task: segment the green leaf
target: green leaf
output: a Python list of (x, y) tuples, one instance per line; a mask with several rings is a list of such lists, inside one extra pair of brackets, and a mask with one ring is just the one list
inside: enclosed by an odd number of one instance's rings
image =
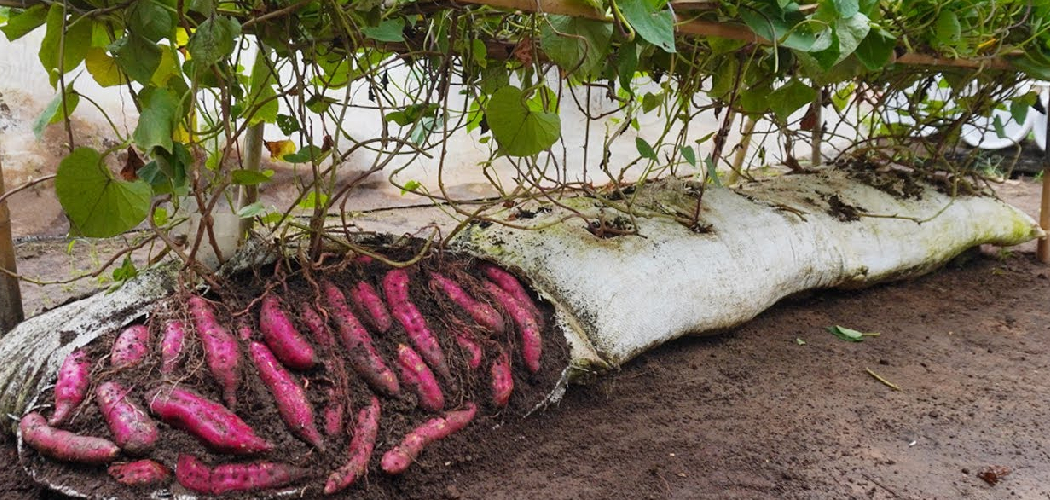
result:
[(830, 333), (844, 340), (855, 342), (862, 342), (866, 336), (878, 336), (878, 333), (863, 333), (856, 330), (835, 325), (827, 328)]
[(311, 145), (307, 145), (294, 154), (285, 155), (282, 159), (285, 161), (292, 163), (311, 163), (315, 160), (319, 162), (325, 158), (328, 153), (324, 152), (318, 147)]
[(786, 121), (791, 114), (801, 108), (805, 105), (814, 101), (816, 97), (816, 92), (813, 88), (797, 79), (793, 79), (769, 95), (769, 103), (772, 110), (781, 121)]
[(858, 0), (833, 0), (834, 6), (839, 15), (843, 18), (848, 18), (853, 16), (859, 12), (860, 8)]
[(133, 138), (137, 146), (144, 151), (150, 151), (155, 147), (159, 147), (169, 152), (173, 151), (172, 135), (175, 127), (178, 102), (172, 94), (164, 89), (153, 89), (148, 95), (138, 122), (136, 129), (133, 134)]
[(138, 276), (138, 270), (129, 256), (125, 256), (121, 266), (113, 270), (112, 275), (113, 280), (119, 283), (122, 283)]
[(1035, 79), (1050, 80), (1050, 64), (1035, 59), (1029, 54), (1025, 54), (1024, 56), (1012, 58), (1009, 60), (1013, 66), (1030, 77)]
[(395, 18), (382, 21), (377, 27), (365, 27), (361, 29), (362, 33), (367, 37), (376, 41), (393, 43), (404, 42), (403, 32), (405, 27), (405, 22), (404, 18)]
[(310, 209), (314, 208), (320, 203), (323, 207), (327, 204), (329, 197), (322, 192), (318, 198), (317, 191), (310, 191), (298, 204), (299, 208)]
[(500, 89), (509, 85), (509, 73), (506, 68), (501, 65), (494, 65), (485, 69), (482, 73), (482, 77), (480, 89), (482, 94), (491, 95)]
[(91, 148), (82, 147), (76, 149), (59, 164), (55, 182), (56, 195), (70, 220), (71, 230), (88, 237), (112, 237), (131, 229), (144, 220), (149, 210), (151, 191), (146, 182), (138, 181), (129, 183), (116, 179), (105, 165), (99, 153)]
[(643, 39), (669, 53), (675, 53), (674, 24), (675, 20), (674, 15), (669, 8), (665, 9), (659, 9), (647, 0), (619, 0), (618, 5), (627, 21), (631, 26)]
[(132, 79), (144, 84), (148, 84), (161, 61), (161, 49), (153, 43), (138, 35), (130, 34), (125, 37), (117, 40), (108, 47), (108, 51), (113, 55), (121, 69)]
[(237, 38), (241, 33), (240, 23), (231, 18), (223, 16), (216, 16), (203, 22), (191, 36), (188, 43), (187, 48), (193, 60), (204, 66), (209, 66), (215, 64), (229, 56), (234, 50)]
[(613, 31), (612, 24), (594, 20), (566, 16), (550, 15), (547, 23), (543, 23), (541, 31), (541, 47), (550, 59), (566, 71), (579, 75), (584, 78), (595, 78), (604, 66), (606, 53), (609, 49)]
[(694, 149), (690, 146), (685, 146), (681, 148), (681, 152), (684, 158), (691, 166), (695, 168), (697, 164), (696, 159), (695, 153)]
[(561, 119), (557, 114), (534, 109), (538, 106), (527, 105), (523, 100), (523, 92), (517, 87), (509, 85), (500, 89), (493, 94), (486, 107), (486, 119), (502, 153), (512, 156), (529, 156), (537, 154), (549, 148), (561, 137)]
[(943, 47), (948, 47), (958, 42), (961, 36), (962, 28), (957, 15), (952, 9), (943, 9), (937, 19), (934, 33), (936, 45)]
[(884, 68), (888, 63), (894, 52), (897, 42), (895, 37), (881, 28), (870, 31), (857, 48), (855, 53), (862, 64), (868, 69), (874, 71)]
[(632, 95), (634, 95), (634, 91), (632, 83), (638, 66), (638, 47), (637, 42), (633, 42), (623, 44), (616, 53), (617, 59), (617, 72), (619, 76), (619, 83), (622, 88)]
[[(34, 123), (33, 131), (36, 138), (40, 139), (48, 125), (57, 123), (64, 120), (67, 115), (62, 112), (63, 108), (63, 93), (59, 92), (50, 102)], [(71, 116), (79, 103), (80, 95), (73, 90), (72, 86), (67, 86), (65, 94), (66, 109)]]
[(795, 341), (796, 344), (800, 346), (804, 346), (808, 343), (804, 340), (800, 338), (796, 338)]
[(410, 192), (418, 190), (421, 186), (420, 182), (414, 180), (410, 180), (405, 183), (403, 188), (400, 191), (401, 197)]
[(259, 106), (249, 120), (249, 125), (255, 125), (262, 122), (273, 123), (277, 121), (279, 110), (279, 104), (276, 92), (273, 87), (276, 80), (269, 65), (264, 51), (256, 55), (249, 84), (249, 103)]
[(785, 47), (803, 52), (819, 52), (828, 49), (831, 45), (832, 40), (830, 36), (819, 37), (808, 29), (800, 25), (806, 17), (796, 14), (782, 18), (768, 13), (758, 12), (753, 9), (745, 9), (740, 12), (741, 18), (756, 34), (768, 40), (774, 40)]
[(257, 201), (253, 203), (241, 208), (236, 212), (239, 218), (244, 219), (249, 219), (254, 217), (264, 211), (264, 207), (260, 201)]
[(138, 0), (128, 8), (126, 16), (127, 27), (128, 31), (139, 35), (148, 40), (155, 42), (171, 36), (174, 32), (176, 21), (174, 13), (155, 0)]
[(256, 185), (266, 183), (271, 181), (274, 171), (270, 170), (261, 171), (245, 169), (239, 169), (231, 171), (231, 183), (238, 185)]
[(666, 96), (663, 92), (656, 94), (650, 92), (646, 92), (642, 99), (642, 110), (644, 113), (648, 113), (659, 107), (663, 102)]
[[(67, 73), (75, 69), (83, 61), (88, 50), (91, 46), (92, 34), (92, 26), (90, 18), (82, 18), (70, 19), (67, 27), (65, 23), (65, 13), (61, 4), (53, 4), (47, 13), (46, 24), (46, 33), (40, 47), (39, 58), (50, 79), (51, 84), (54, 88), (60, 76), (59, 71), (60, 65), (63, 73)], [(63, 54), (60, 61), (59, 53)]]
[(158, 207), (154, 210), (153, 217), (153, 221), (156, 226), (161, 227), (167, 224), (169, 220), (169, 215), (167, 209), (163, 207)]
[(472, 60), (479, 68), (486, 68), (488, 63), (487, 54), (487, 48), (483, 40), (479, 39), (472, 39), (471, 52)]
[(8, 19), (6, 23), (0, 29), (5, 35), (10, 42), (21, 38), (45, 23), (49, 12), (47, 4), (37, 4), (22, 12)]
[(870, 31), (870, 20), (863, 14), (858, 13), (847, 19), (839, 19), (836, 24), (836, 34), (838, 38), (838, 54), (835, 64), (839, 63), (855, 52), (861, 43), (868, 35)]
[(710, 155), (705, 157), (704, 161), (706, 168), (706, 182), (713, 184), (720, 187), (721, 185), (721, 179), (717, 171), (717, 167), (714, 158)]
[(294, 116), (282, 114), (277, 114), (276, 122), (282, 133), (288, 136), (301, 130), (301, 127), (298, 121)]
[(1037, 95), (1035, 91), (1031, 91), (1021, 95), (1015, 96), (1010, 103), (1009, 109), (1012, 117), (1015, 122), (1023, 124), (1031, 107), (1036, 103)]
[(995, 115), (993, 119), (993, 127), (996, 133), (999, 138), (1005, 138), (1007, 135), (1005, 131), (1004, 126), (1001, 115)]
[(658, 159), (657, 155), (653, 148), (645, 139), (641, 137), (636, 137), (636, 148), (639, 153), (641, 157), (646, 158), (653, 161), (657, 161)]

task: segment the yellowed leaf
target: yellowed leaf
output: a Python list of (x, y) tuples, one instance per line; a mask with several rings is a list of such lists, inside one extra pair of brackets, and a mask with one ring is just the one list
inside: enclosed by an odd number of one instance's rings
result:
[(275, 142), (264, 141), (265, 146), (269, 150), (271, 159), (282, 160), (286, 155), (293, 154), (296, 150), (296, 144), (289, 140), (280, 140)]
[(86, 67), (88, 71), (100, 86), (105, 87), (120, 85), (126, 83), (126, 78), (120, 72), (115, 59), (108, 55), (104, 49), (97, 47), (92, 47), (87, 52), (85, 58)]

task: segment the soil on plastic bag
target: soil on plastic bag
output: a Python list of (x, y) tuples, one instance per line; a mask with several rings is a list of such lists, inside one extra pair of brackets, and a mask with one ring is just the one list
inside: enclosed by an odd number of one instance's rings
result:
[[(572, 386), (560, 404), (526, 418), (508, 418), (479, 427), (439, 450), (442, 460), (423, 460), (389, 490), (375, 473), (364, 488), (336, 498), (560, 499), (735, 498), (758, 499), (955, 499), (1050, 498), (1050, 267), (1036, 263), (1030, 243), (1010, 254), (992, 250), (919, 279), (856, 291), (826, 291), (786, 300), (742, 327), (713, 337), (685, 339), (666, 345), (585, 386)], [(12, 444), (0, 446), (0, 499), (62, 498), (40, 490), (20, 471)], [(999, 193), (1034, 216), (1038, 209), (1038, 186), (1023, 183), (1004, 186)], [(833, 324), (881, 335), (857, 344), (840, 339), (825, 330)], [(989, 470), (1008, 470), (993, 487), (978, 475)], [(866, 368), (902, 388), (897, 392), (877, 381)]]

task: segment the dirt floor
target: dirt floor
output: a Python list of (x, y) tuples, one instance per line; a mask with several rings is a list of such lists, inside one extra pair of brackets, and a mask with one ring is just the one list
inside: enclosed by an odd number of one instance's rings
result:
[[(590, 385), (572, 387), (561, 404), (525, 419), (512, 419), (477, 436), (469, 453), (462, 448), (447, 460), (413, 471), (412, 488), (400, 491), (398, 498), (510, 499), (523, 498), (588, 499), (629, 498), (899, 498), (1050, 499), (1050, 305), (1050, 268), (1036, 263), (1030, 245), (1011, 251), (990, 250), (921, 279), (858, 291), (825, 291), (785, 301), (738, 329), (712, 337), (684, 339), (655, 350)], [(0, 497), (17, 500), (53, 497), (34, 486), (20, 471), (10, 443), (0, 447)], [(1036, 184), (1014, 181), (1000, 189), (1001, 195), (1030, 213), (1038, 209)], [(880, 334), (857, 344), (841, 340), (825, 330), (832, 324)], [(41, 249), (24, 263), (63, 258), (64, 242), (58, 252)], [(1001, 480), (995, 486), (980, 477), (992, 468)], [(891, 390), (867, 370), (900, 387)]]

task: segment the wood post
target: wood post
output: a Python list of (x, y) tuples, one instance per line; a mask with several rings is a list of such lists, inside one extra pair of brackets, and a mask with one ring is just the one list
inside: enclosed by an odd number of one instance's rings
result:
[[(0, 275), (0, 338), (24, 319), (24, 314), (18, 279), (3, 271)], [(0, 268), (11, 273), (17, 273), (15, 253), (13, 244), (9, 211), (6, 200), (0, 203)], [(0, 195), (6, 192), (4, 184), (2, 164), (2, 157), (0, 157)]]
[(811, 167), (821, 167), (823, 160), (822, 146), (823, 140), (823, 106), (822, 87), (816, 86), (816, 96), (811, 109), (814, 117), (811, 138)]
[[(1044, 153), (1042, 173), (1041, 198), (1040, 225), (1044, 232), (1050, 232), (1050, 119), (1048, 119), (1045, 130), (1035, 132), (1038, 133), (1044, 133), (1047, 139), (1046, 146)], [(1037, 241), (1037, 256), (1040, 262), (1050, 265), (1050, 236), (1044, 236)]]

